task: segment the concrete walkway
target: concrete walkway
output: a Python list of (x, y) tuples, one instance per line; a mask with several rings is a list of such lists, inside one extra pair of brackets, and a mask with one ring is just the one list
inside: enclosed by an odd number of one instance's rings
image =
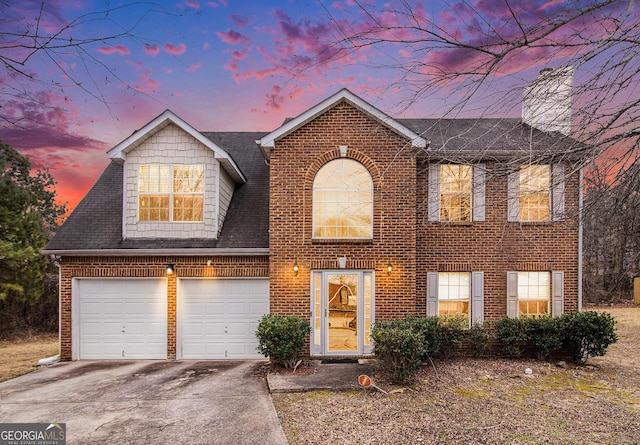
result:
[(279, 422), (260, 368), (264, 362), (256, 361), (80, 361), (60, 363), (0, 384), (0, 423), (66, 423), (67, 444), (259, 444), (282, 445), (287, 443)]

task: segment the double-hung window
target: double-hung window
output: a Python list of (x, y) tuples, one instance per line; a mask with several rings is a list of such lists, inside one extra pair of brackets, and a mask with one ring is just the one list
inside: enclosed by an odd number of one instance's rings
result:
[(138, 184), (138, 220), (144, 222), (203, 222), (204, 184), (204, 165), (143, 165), (139, 167)]
[(564, 272), (558, 271), (516, 271), (508, 272), (507, 291), (507, 316), (515, 318), (522, 316), (531, 317), (550, 315), (559, 316), (564, 312)]
[(440, 178), (440, 221), (471, 221), (472, 187), (472, 167), (468, 165), (446, 164), (448, 165), (441, 165)]
[(530, 165), (521, 167), (520, 171), (519, 186), (519, 217), (520, 221), (549, 221), (551, 200), (550, 189), (550, 165)]
[(484, 272), (428, 272), (427, 277), (427, 315), (443, 317), (459, 317), (465, 320), (469, 324), (481, 324), (484, 319)]
[(485, 186), (486, 170), (483, 164), (474, 165), (454, 164), (430, 164), (428, 180), (428, 221), (459, 222), (484, 221), (485, 217)]
[(564, 219), (565, 170), (562, 164), (533, 164), (531, 165), (521, 166), (518, 170), (510, 174), (508, 180), (508, 220), (514, 222), (533, 222), (556, 221)]

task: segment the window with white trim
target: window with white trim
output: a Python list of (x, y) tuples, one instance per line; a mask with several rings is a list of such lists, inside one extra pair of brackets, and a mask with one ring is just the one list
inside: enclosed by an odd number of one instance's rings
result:
[(549, 220), (551, 199), (550, 192), (550, 165), (529, 165), (520, 167), (519, 190), (519, 221), (545, 221)]
[(442, 164), (440, 172), (440, 221), (471, 221), (472, 185), (472, 167), (468, 165), (446, 164)]
[(313, 184), (313, 238), (320, 239), (370, 239), (373, 235), (373, 182), (369, 171), (361, 164), (354, 160), (342, 158), (328, 162), (316, 174)]
[(481, 324), (484, 319), (484, 272), (428, 272), (427, 277), (427, 315), (443, 317), (459, 317), (467, 320), (468, 324)]
[(139, 167), (138, 182), (138, 220), (142, 222), (199, 222), (203, 221), (204, 189), (204, 165), (143, 165)]
[(549, 272), (518, 272), (518, 283), (517, 287), (518, 297), (518, 308), (520, 316), (540, 316), (549, 314), (550, 288), (550, 276)]
[(564, 312), (564, 272), (558, 271), (516, 271), (507, 273), (507, 315), (512, 318), (523, 317), (532, 317), (549, 315), (558, 316)]
[(438, 278), (438, 316), (445, 316), (461, 317), (468, 320), (470, 313), (470, 274), (467, 272), (440, 272)]
[(515, 222), (538, 222), (563, 220), (565, 216), (564, 196), (565, 192), (565, 167), (561, 164), (532, 164), (523, 166), (516, 171), (510, 174), (508, 178), (508, 221)]
[(486, 169), (484, 164), (471, 165), (461, 164), (430, 164), (428, 179), (428, 221), (460, 222), (485, 221), (485, 191)]

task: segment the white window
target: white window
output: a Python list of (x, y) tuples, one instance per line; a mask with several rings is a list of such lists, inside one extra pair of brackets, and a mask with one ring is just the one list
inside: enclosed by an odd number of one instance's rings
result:
[(460, 222), (485, 221), (485, 185), (486, 173), (485, 166), (481, 164), (475, 166), (458, 164), (430, 164), (428, 182), (428, 221), (443, 221)]
[(313, 185), (313, 238), (340, 239), (346, 238), (361, 239), (370, 239), (373, 235), (373, 182), (369, 171), (359, 162), (349, 159), (337, 159), (327, 163), (317, 172)]
[(564, 310), (564, 272), (546, 272), (519, 271), (508, 273), (507, 294), (507, 316), (514, 318), (525, 316), (543, 316), (551, 313), (554, 317), (562, 314)]
[(143, 165), (139, 167), (138, 184), (138, 220), (146, 222), (158, 221), (193, 222), (203, 221), (204, 183), (204, 165)]
[(429, 272), (427, 276), (427, 316), (458, 317), (466, 318), (469, 324), (481, 324), (484, 319), (484, 272)]
[(564, 200), (565, 178), (564, 167), (559, 164), (551, 165), (547, 164), (539, 165), (524, 165), (516, 172), (510, 174), (508, 181), (508, 221), (532, 222), (545, 221), (557, 221), (564, 219)]
[(441, 165), (440, 178), (440, 221), (471, 221), (472, 183), (472, 167), (468, 165), (445, 164), (447, 165)]

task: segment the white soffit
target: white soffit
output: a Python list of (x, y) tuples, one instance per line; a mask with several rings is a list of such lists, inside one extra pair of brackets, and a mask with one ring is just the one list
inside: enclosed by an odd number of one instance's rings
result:
[(423, 138), (405, 126), (362, 99), (351, 92), (347, 89), (343, 89), (283, 125), (274, 131), (268, 134), (256, 141), (259, 146), (269, 151), (275, 147), (275, 141), (280, 138), (283, 137), (317, 117), (340, 101), (345, 100), (365, 112), (384, 125), (410, 140), (413, 147), (422, 148), (426, 147), (427, 141)]
[(125, 161), (127, 153), (141, 144), (150, 137), (168, 125), (173, 124), (177, 126), (208, 148), (213, 151), (216, 159), (220, 162), (227, 173), (238, 183), (245, 183), (246, 179), (234, 161), (225, 150), (215, 144), (170, 110), (165, 110), (164, 112), (135, 132), (130, 136), (109, 150), (107, 154), (110, 159)]

